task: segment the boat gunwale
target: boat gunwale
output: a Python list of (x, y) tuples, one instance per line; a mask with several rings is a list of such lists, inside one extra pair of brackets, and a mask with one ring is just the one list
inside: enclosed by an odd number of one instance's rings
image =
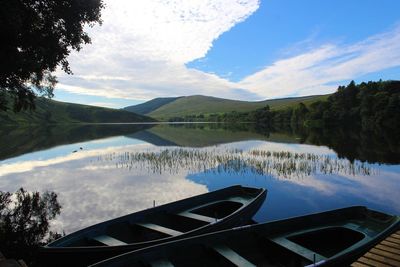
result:
[[(339, 253), (332, 257), (328, 258), (324, 264), (325, 266), (334, 265), (346, 258), (356, 259), (357, 258), (376, 245), (386, 238), (388, 236), (397, 230), (400, 226), (400, 216), (392, 215), (392, 220), (391, 218), (392, 223), (382, 231), (381, 231), (373, 238), (366, 242), (362, 242), (364, 240), (361, 240), (352, 246), (345, 250)], [(350, 248), (357, 245), (358, 246), (351, 251)]]

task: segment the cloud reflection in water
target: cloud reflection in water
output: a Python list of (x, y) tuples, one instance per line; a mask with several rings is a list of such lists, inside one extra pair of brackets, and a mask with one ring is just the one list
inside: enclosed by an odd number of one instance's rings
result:
[[(23, 160), (0, 165), (0, 186), (2, 190), (13, 191), (22, 186), (28, 190), (44, 191), (48, 190), (55, 191), (63, 208), (61, 215), (52, 227), (57, 230), (64, 230), (68, 233), (98, 222), (150, 207), (154, 199), (158, 205), (234, 184), (241, 184), (250, 186), (265, 187), (269, 190), (267, 200), (257, 217), (261, 221), (296, 215), (349, 205), (366, 205), (389, 212), (400, 212), (397, 196), (400, 188), (400, 178), (397, 166), (384, 166), (366, 164), (365, 166), (377, 171), (368, 176), (342, 173), (327, 175), (318, 173), (289, 179), (281, 179), (274, 175), (260, 175), (245, 169), (235, 172), (209, 172), (219, 166), (209, 166), (206, 170), (185, 168), (185, 164), (171, 172), (150, 172), (146, 169), (134, 165), (130, 168), (119, 168), (115, 160), (102, 160), (127, 153), (158, 152), (165, 149), (174, 150), (178, 147), (158, 147), (146, 143), (124, 144), (119, 146), (115, 144), (44, 160)], [(293, 153), (309, 153), (337, 158), (333, 151), (325, 147), (295, 144), (284, 144), (261, 141), (245, 141), (201, 148), (188, 149), (195, 151), (214, 151), (221, 153), (232, 151), (289, 151)]]

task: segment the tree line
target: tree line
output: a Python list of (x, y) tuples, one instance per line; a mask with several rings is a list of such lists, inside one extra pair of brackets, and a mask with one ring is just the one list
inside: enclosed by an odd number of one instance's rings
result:
[(171, 121), (195, 121), (240, 122), (254, 122), (260, 127), (271, 129), (276, 128), (297, 128), (301, 127), (310, 128), (331, 128), (335, 127), (368, 130), (368, 131), (385, 130), (400, 132), (400, 81), (379, 81), (375, 82), (371, 81), (358, 84), (352, 81), (346, 86), (339, 86), (336, 92), (329, 96), (327, 100), (314, 102), (308, 106), (303, 103), (280, 110), (272, 110), (269, 106), (250, 112), (236, 112), (213, 114), (203, 114), (172, 118)]
[(400, 81), (380, 81), (375, 82), (361, 83), (357, 85), (352, 81), (346, 86), (339, 86), (337, 92), (328, 97), (327, 101), (318, 101), (307, 106), (301, 103), (294, 107), (278, 111), (272, 111), (267, 107), (256, 111), (248, 116), (253, 116), (254, 121), (259, 124), (266, 124), (267, 126), (280, 125), (289, 125), (293, 127), (328, 128), (337, 127), (367, 130), (383, 129), (399, 131), (400, 127)]

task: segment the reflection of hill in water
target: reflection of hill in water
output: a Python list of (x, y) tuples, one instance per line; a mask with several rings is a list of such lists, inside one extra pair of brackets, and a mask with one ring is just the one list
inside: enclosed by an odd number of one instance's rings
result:
[(116, 136), (124, 136), (134, 139), (138, 139), (157, 146), (205, 147), (235, 142), (256, 140), (280, 143), (301, 143), (326, 146), (336, 151), (340, 157), (344, 157), (353, 160), (367, 161), (371, 163), (381, 163), (398, 164), (400, 160), (400, 138), (383, 133), (368, 133), (360, 131), (345, 131), (341, 129), (296, 131), (289, 129), (280, 132), (257, 129), (253, 124), (163, 124), (157, 125), (141, 124), (83, 125), (56, 125), (44, 127), (4, 127), (0, 129), (0, 160), (61, 145), (70, 144)]
[[(272, 133), (264, 134), (256, 132), (250, 125), (240, 125), (237, 127), (229, 127), (228, 125), (218, 124), (187, 124), (185, 125), (158, 125), (146, 131), (147, 133), (151, 133), (151, 136), (156, 136), (161, 139), (166, 143), (171, 143), (178, 146), (187, 147), (204, 147), (221, 144), (243, 141), (257, 140), (284, 143), (300, 143), (296, 136), (285, 133)], [(147, 141), (147, 139), (143, 139), (142, 140)]]
[(0, 160), (24, 154), (47, 149), (57, 146), (77, 143), (111, 137), (116, 136), (124, 136), (134, 139), (138, 139), (157, 146), (203, 147), (233, 142), (251, 140), (266, 140), (279, 142), (292, 143), (298, 141), (293, 137), (286, 134), (280, 134), (274, 133), (269, 135), (259, 134), (243, 124), (240, 128), (214, 124), (172, 125), (126, 124), (118, 124), (106, 125), (108, 124), (86, 125), (69, 124), (67, 125), (52, 125), (44, 127), (5, 127), (0, 130)]
[(355, 160), (367, 161), (371, 163), (381, 163), (396, 164), (400, 163), (400, 139), (394, 135), (389, 135), (386, 133), (366, 132), (358, 130), (353, 131), (340, 129), (332, 129), (318, 130), (304, 129), (300, 130), (286, 129), (282, 131), (272, 131), (255, 128), (253, 124), (241, 124), (237, 125), (227, 124), (185, 124), (181, 125), (158, 125), (146, 131), (162, 139), (166, 144), (171, 143), (184, 147), (203, 147), (234, 142), (256, 140), (283, 143), (298, 143), (322, 146), (326, 146), (334, 150), (341, 157), (347, 158), (352, 161)]
[(5, 127), (0, 129), (0, 160), (50, 148), (61, 145), (71, 144), (121, 135), (128, 135), (152, 127), (152, 125), (141, 124), (129, 125), (125, 124), (117, 125), (77, 125), (70, 124), (68, 125), (55, 125), (44, 127)]
[(136, 139), (138, 139), (157, 146), (177, 146), (177, 144), (172, 141), (164, 139), (156, 134), (152, 133), (151, 131), (145, 130), (146, 131), (141, 131), (131, 134), (130, 134), (125, 137)]

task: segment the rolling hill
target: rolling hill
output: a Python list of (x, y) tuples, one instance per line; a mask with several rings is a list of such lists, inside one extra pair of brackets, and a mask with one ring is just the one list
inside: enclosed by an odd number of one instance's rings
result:
[(50, 124), (73, 123), (116, 123), (139, 122), (154, 121), (154, 119), (145, 116), (122, 110), (83, 105), (55, 101), (44, 98), (38, 98), (36, 101), (36, 109), (32, 111), (28, 110), (15, 113), (10, 109), (6, 112), (0, 110), (0, 121), (2, 125), (29, 124)]
[(141, 104), (125, 107), (124, 110), (131, 112), (132, 112), (143, 115), (150, 113), (155, 110), (161, 107), (162, 106), (174, 101), (180, 98), (181, 97), (166, 97), (164, 98), (156, 98)]
[[(272, 110), (280, 110), (302, 102), (307, 105), (313, 102), (326, 99), (328, 95), (320, 95), (301, 97), (277, 99), (253, 102), (247, 101), (232, 100), (220, 98), (198, 95), (194, 95), (194, 96), (180, 97), (174, 99), (170, 98), (163, 102), (158, 99), (154, 99), (139, 105), (128, 107), (124, 110), (138, 110), (137, 106), (140, 106), (139, 110), (146, 110), (149, 112), (143, 114), (159, 120), (167, 120), (174, 117), (184, 117), (190, 115), (196, 115), (203, 114), (203, 115), (219, 113), (228, 113), (233, 111), (242, 112), (252, 111), (269, 105)], [(159, 105), (154, 105), (155, 102)]]

